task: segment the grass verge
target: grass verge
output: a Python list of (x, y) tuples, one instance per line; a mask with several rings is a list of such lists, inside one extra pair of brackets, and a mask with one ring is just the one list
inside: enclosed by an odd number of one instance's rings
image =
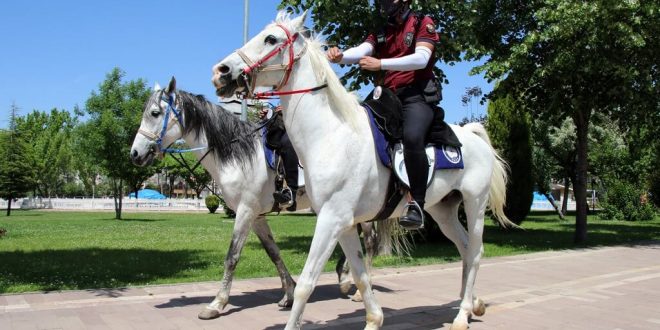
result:
[[(154, 213), (124, 213), (125, 220), (115, 220), (112, 213), (17, 211), (10, 217), (0, 216), (0, 228), (5, 228), (7, 232), (0, 240), (0, 293), (118, 287), (138, 285), (220, 280), (224, 257), (229, 245), (234, 221), (216, 214)], [(486, 257), (499, 256), (573, 248), (574, 217), (562, 222), (552, 215), (532, 215), (522, 224), (523, 230), (501, 230), (488, 219), (484, 235)], [(298, 274), (303, 267), (311, 241), (316, 219), (311, 215), (289, 214), (269, 217), (269, 221), (286, 265), (292, 274)], [(615, 245), (639, 241), (660, 239), (660, 217), (653, 221), (637, 222), (604, 221), (594, 217), (589, 219), (589, 246)], [(456, 249), (449, 241), (430, 243), (418, 243), (410, 257), (378, 256), (374, 261), (375, 267), (423, 265), (455, 261), (459, 259)], [(276, 271), (255, 235), (250, 234), (236, 271), (236, 278), (247, 278), (277, 276)], [(335, 253), (325, 270), (332, 271), (339, 254)]]

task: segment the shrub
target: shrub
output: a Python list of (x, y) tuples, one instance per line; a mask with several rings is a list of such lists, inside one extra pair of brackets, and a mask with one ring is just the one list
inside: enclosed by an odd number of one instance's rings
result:
[(608, 188), (603, 205), (603, 209), (599, 217), (604, 219), (632, 221), (641, 220), (652, 220), (656, 214), (652, 203), (646, 202), (643, 203), (641, 197), (646, 193), (631, 183), (623, 181), (614, 181), (608, 185)]
[(650, 192), (649, 190), (650, 195), (650, 199), (656, 207), (660, 207), (660, 169), (656, 168), (654, 173), (651, 175), (650, 180)]
[(208, 195), (205, 199), (205, 204), (208, 209), (213, 215), (220, 205), (220, 199), (218, 196), (211, 194), (212, 195)]

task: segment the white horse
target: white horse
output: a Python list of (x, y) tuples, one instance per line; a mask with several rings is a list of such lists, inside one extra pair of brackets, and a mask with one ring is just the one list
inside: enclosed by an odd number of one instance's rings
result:
[[(366, 311), (366, 329), (377, 329), (383, 324), (383, 311), (374, 298), (362, 258), (362, 252), (355, 225), (373, 218), (383, 204), (391, 170), (382, 165), (375, 150), (371, 129), (365, 112), (359, 105), (356, 97), (345, 90), (327, 60), (320, 41), (302, 36), (306, 13), (292, 20), (286, 13), (280, 12), (276, 20), (240, 49), (213, 66), (213, 81), (219, 96), (228, 96), (237, 91), (252, 95), (256, 86), (274, 86), (280, 93), (285, 125), (299, 157), (305, 165), (305, 179), (312, 206), (319, 214), (309, 254), (294, 293), (295, 300), (285, 329), (300, 329), (304, 307), (314, 288), (321, 272), (338, 242), (351, 262), (355, 282), (362, 294)], [(481, 124), (470, 124), (463, 127), (452, 126), (462, 145), (465, 169), (437, 170), (427, 192), (426, 210), (438, 224), (445, 235), (455, 243), (463, 261), (463, 270), (460, 309), (452, 324), (452, 329), (467, 329), (470, 315), (483, 315), (486, 306), (474, 293), (474, 284), (483, 248), (482, 236), (484, 224), (484, 214), (488, 205), (502, 226), (511, 224), (503, 213), (506, 178), (505, 164), (492, 147), (486, 132)], [(461, 200), (464, 204), (468, 230), (464, 229), (458, 219), (457, 212)], [(404, 205), (402, 201), (395, 212), (402, 212)]]
[[(165, 147), (182, 138), (191, 146), (208, 146), (210, 150), (208, 156), (204, 157), (206, 150), (195, 150), (195, 154), (219, 186), (227, 205), (237, 212), (231, 241), (224, 265), (224, 272), (221, 287), (214, 300), (199, 313), (200, 319), (210, 319), (218, 317), (228, 302), (234, 272), (249, 231), (253, 230), (276, 267), (284, 290), (284, 296), (277, 304), (281, 307), (289, 307), (293, 304), (295, 283), (280, 257), (280, 251), (274, 240), (264, 214), (272, 210), (273, 202), (274, 183), (276, 172), (267, 166), (261, 136), (255, 131), (256, 125), (241, 121), (230, 112), (205, 100), (202, 96), (195, 95), (176, 89), (176, 79), (172, 78), (167, 88), (163, 91), (158, 85), (145, 106), (141, 124), (132, 146), (131, 157), (136, 165), (145, 166), (153, 162), (155, 156), (162, 154)], [(305, 193), (297, 197), (298, 209), (309, 208), (309, 200)], [(350, 283), (344, 280), (341, 288), (344, 293), (350, 287)]]

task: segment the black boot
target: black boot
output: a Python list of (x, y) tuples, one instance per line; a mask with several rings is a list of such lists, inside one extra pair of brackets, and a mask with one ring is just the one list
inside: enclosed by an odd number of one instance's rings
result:
[(407, 209), (406, 214), (399, 219), (399, 223), (404, 229), (411, 230), (416, 230), (424, 228), (424, 223), (423, 206), (420, 206), (417, 202), (412, 202), (407, 205)]

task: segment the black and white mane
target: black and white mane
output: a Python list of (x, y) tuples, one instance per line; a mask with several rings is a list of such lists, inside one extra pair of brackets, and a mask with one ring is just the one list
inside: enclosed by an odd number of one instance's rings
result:
[(197, 140), (204, 131), (209, 148), (212, 148), (218, 160), (222, 163), (233, 163), (243, 166), (251, 163), (258, 144), (255, 138), (255, 130), (257, 126), (247, 121), (243, 121), (227, 110), (206, 100), (203, 95), (196, 95), (177, 89), (176, 94), (184, 119), (184, 134), (194, 133)]

